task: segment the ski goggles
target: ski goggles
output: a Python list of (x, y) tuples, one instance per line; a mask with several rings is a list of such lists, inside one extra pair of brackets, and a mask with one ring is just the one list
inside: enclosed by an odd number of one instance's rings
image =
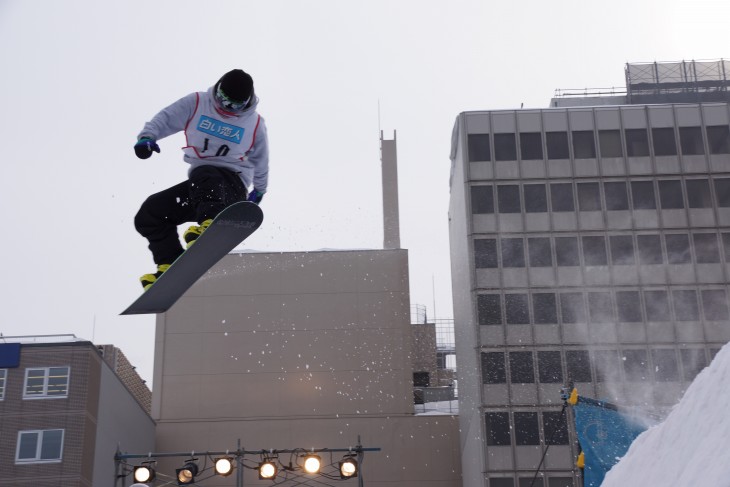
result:
[(237, 101), (230, 98), (225, 94), (218, 85), (214, 94), (214, 98), (217, 105), (222, 109), (226, 111), (235, 113), (243, 111), (246, 107), (250, 101), (250, 97), (244, 101)]

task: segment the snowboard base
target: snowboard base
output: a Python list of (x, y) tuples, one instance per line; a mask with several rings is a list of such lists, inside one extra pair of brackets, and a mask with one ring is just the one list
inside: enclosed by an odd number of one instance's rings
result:
[(172, 264), (140, 297), (121, 313), (122, 315), (162, 313), (168, 311), (185, 292), (214, 265), (256, 230), (263, 222), (263, 214), (259, 206), (250, 202), (239, 202), (231, 205), (218, 214), (211, 224), (198, 238), (193, 245), (180, 255)]

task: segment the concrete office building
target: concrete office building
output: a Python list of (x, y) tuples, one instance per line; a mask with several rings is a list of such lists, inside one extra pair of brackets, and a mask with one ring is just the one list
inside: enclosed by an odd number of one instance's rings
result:
[(545, 448), (549, 448), (535, 486), (560, 487), (580, 485), (580, 472), (573, 466), (577, 454), (572, 423), (561, 412), (560, 387), (573, 383), (581, 394), (664, 414), (729, 337), (728, 282), (730, 275), (730, 67), (729, 61), (627, 64), (627, 91), (604, 96), (569, 93), (551, 101), (550, 108), (464, 112), (458, 116), (453, 137), (450, 213), (450, 227), (459, 388), (463, 487), (525, 487), (531, 484)]
[(155, 427), (148, 410), (150, 392), (119, 350), (109, 345), (99, 347), (71, 335), (45, 336), (1, 337), (0, 342), (0, 464), (0, 485), (18, 487), (97, 487), (113, 485), (116, 473), (113, 459), (118, 443), (146, 452), (154, 449)]

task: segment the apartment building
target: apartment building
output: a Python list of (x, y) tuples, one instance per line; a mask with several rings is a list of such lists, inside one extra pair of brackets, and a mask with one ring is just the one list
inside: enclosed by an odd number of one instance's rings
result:
[[(114, 484), (115, 474), (114, 456), (118, 445), (148, 451), (154, 450), (155, 427), (145, 403), (151, 393), (131, 368), (123, 365), (113, 368), (105, 359), (102, 350), (110, 354), (113, 350), (120, 361), (123, 354), (112, 346), (97, 347), (90, 342), (70, 335), (3, 337), (0, 341), (0, 459), (0, 485), (44, 487), (70, 486), (77, 487), (99, 487)], [(132, 391), (127, 385), (137, 385), (137, 391)], [(126, 384), (117, 371), (126, 375)]]

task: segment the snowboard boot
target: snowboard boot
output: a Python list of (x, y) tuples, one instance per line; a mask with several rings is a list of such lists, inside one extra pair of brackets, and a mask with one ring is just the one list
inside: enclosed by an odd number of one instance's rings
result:
[(205, 230), (209, 227), (213, 220), (208, 218), (199, 225), (190, 226), (183, 234), (183, 238), (186, 243), (186, 248), (189, 248)]
[(157, 266), (158, 270), (153, 274), (146, 274), (140, 277), (140, 280), (143, 287), (146, 291), (165, 271), (169, 270), (170, 264), (161, 264)]

